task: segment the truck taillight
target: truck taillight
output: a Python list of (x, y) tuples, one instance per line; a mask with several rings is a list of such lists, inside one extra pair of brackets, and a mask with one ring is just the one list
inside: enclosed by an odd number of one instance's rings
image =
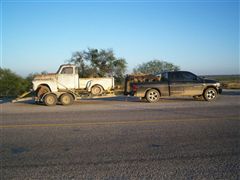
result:
[(134, 92), (137, 91), (137, 87), (138, 89), (137, 85), (134, 85), (133, 84), (132, 89)]

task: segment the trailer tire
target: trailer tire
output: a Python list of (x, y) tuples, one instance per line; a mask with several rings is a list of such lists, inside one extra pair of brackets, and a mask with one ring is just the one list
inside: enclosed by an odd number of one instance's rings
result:
[(48, 106), (52, 106), (56, 105), (57, 101), (57, 98), (55, 94), (51, 93), (46, 95), (45, 95), (43, 99), (44, 104)]
[(61, 95), (59, 99), (59, 101), (60, 101), (62, 105), (69, 105), (73, 104), (74, 99), (72, 95), (68, 93), (65, 93)]
[(102, 86), (98, 85), (94, 85), (91, 89), (91, 94), (95, 96), (98, 96), (103, 94), (103, 90)]

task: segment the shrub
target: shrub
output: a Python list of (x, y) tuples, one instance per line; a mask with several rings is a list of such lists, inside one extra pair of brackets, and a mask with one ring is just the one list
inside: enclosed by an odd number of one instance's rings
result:
[(25, 79), (16, 74), (9, 69), (6, 69), (0, 68), (0, 96), (3, 97), (15, 96), (19, 95), (24, 92), (29, 90), (29, 82)]

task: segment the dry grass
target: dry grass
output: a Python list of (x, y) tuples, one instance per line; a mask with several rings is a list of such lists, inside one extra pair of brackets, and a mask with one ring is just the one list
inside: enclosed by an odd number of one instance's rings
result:
[(223, 86), (223, 88), (228, 89), (240, 89), (240, 75), (217, 75), (215, 76), (205, 76), (205, 77), (210, 79), (214, 79), (220, 82)]
[(220, 82), (222, 83), (224, 88), (229, 89), (240, 89), (240, 82), (238, 81), (239, 82), (226, 81), (222, 81), (224, 82)]

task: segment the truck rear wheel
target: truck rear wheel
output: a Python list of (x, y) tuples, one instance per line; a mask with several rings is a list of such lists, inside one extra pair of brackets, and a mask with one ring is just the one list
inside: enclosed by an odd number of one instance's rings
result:
[(60, 99), (61, 104), (64, 105), (68, 105), (73, 104), (73, 102), (74, 100), (72, 95), (68, 93), (65, 93), (61, 95), (59, 101)]
[(155, 89), (149, 89), (151, 90), (147, 91), (146, 96), (146, 98), (148, 102), (153, 103), (158, 102), (160, 98), (160, 93)]
[(102, 95), (103, 91), (103, 88), (99, 85), (94, 85), (91, 89), (91, 94), (96, 96), (101, 95)]
[(53, 106), (56, 105), (57, 101), (57, 98), (55, 94), (49, 93), (51, 94), (47, 94), (46, 97), (45, 95), (43, 101), (45, 105), (49, 106)]

